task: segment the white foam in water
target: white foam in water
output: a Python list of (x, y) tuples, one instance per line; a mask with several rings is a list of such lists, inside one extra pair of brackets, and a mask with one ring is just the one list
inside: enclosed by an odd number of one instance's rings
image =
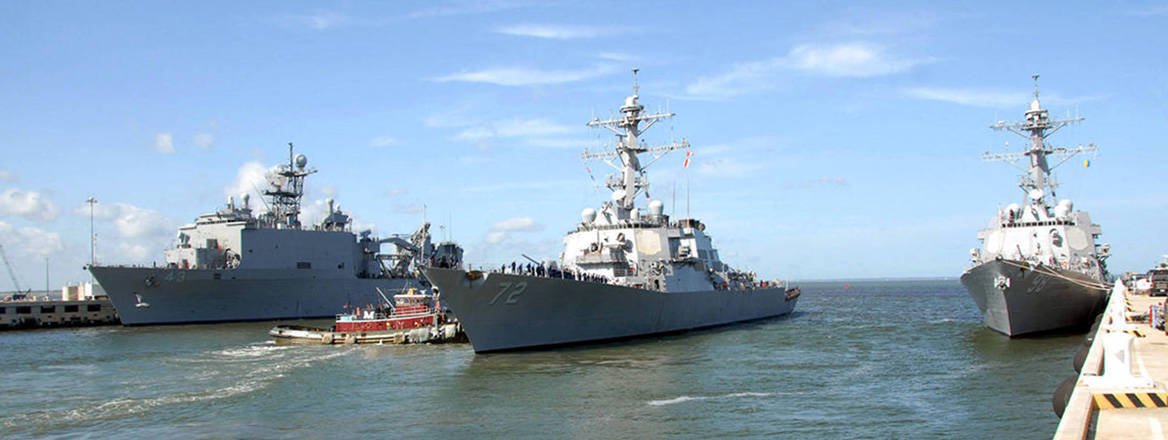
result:
[(273, 345), (263, 344), (261, 345), (252, 345), (242, 348), (235, 348), (219, 350), (211, 353), (215, 355), (236, 358), (240, 357), (245, 358), (252, 358), (266, 355), (274, 352), (283, 351), (294, 347), (287, 345)]
[(653, 400), (646, 403), (651, 406), (663, 406), (670, 405), (692, 401), (715, 400), (721, 400), (744, 397), (766, 397), (773, 396), (775, 393), (743, 392), (716, 396), (681, 396), (673, 399), (657, 400)]
[[(23, 413), (4, 419), (0, 419), (0, 427), (3, 431), (22, 426), (36, 425), (69, 424), (81, 421), (134, 416), (151, 410), (160, 406), (223, 399), (260, 390), (267, 387), (273, 380), (284, 377), (286, 372), (351, 353), (352, 348), (346, 350), (332, 350), (322, 355), (283, 360), (264, 359), (260, 367), (247, 369), (246, 373), (235, 383), (228, 386), (214, 389), (145, 398), (121, 398), (95, 405), (89, 405), (69, 410), (52, 410)], [(235, 356), (250, 357), (254, 362), (260, 355), (277, 353), (277, 347), (249, 346), (245, 348), (221, 350), (209, 353), (230, 357)], [(276, 358), (283, 358), (285, 354), (281, 353)], [(291, 354), (303, 353), (303, 350)]]

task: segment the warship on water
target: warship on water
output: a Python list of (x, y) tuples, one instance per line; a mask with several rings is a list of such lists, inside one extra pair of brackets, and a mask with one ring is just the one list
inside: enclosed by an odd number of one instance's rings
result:
[[(674, 149), (689, 149), (688, 141), (647, 148), (639, 139), (646, 129), (674, 113), (646, 113), (639, 100), (635, 69), (633, 93), (620, 109), (624, 116), (602, 121), (597, 118), (586, 125), (606, 128), (617, 134), (614, 150), (583, 154), (583, 159), (600, 158), (619, 171), (606, 181), (613, 200), (604, 202), (599, 210), (583, 209), (581, 222), (563, 238), (565, 247), (558, 266), (553, 263), (485, 272), (431, 267), (422, 269), (449, 308), (456, 314), (476, 352), (534, 348), (664, 333), (716, 326), (789, 314), (794, 309), (800, 292), (775, 281), (759, 281), (754, 273), (734, 269), (722, 262), (702, 221), (690, 218), (671, 221), (660, 200), (647, 201), (647, 210), (635, 205), (637, 194), (644, 193), (649, 200), (645, 168)], [(641, 165), (640, 154), (654, 155), (648, 165)]]
[[(354, 234), (350, 218), (328, 199), (328, 213), (317, 225), (303, 226), (299, 219), (305, 179), (317, 170), (307, 168), (307, 157), (294, 154), (290, 143), (288, 163), (275, 166), (267, 172), (266, 211), (254, 216), (248, 195), (241, 196), (242, 205), (229, 198), (225, 208), (198, 217), (193, 224), (179, 227), (177, 245), (165, 252), (166, 264), (161, 267), (91, 265), (87, 267), (107, 293), (124, 325), (197, 323), (334, 317), (346, 307), (380, 303), (378, 289), (397, 291), (410, 286), (428, 287), (419, 269), (432, 264), (458, 268), (462, 263), (462, 249), (453, 242), (432, 243), (427, 222), (410, 235), (395, 235), (379, 239), (366, 230)], [(381, 253), (381, 246), (390, 243), (393, 252)]]
[[(1022, 204), (1012, 203), (993, 218), (988, 228), (977, 233), (982, 249), (971, 249), (972, 264), (960, 278), (983, 314), (986, 326), (1005, 335), (1014, 336), (1089, 324), (1095, 315), (1102, 310), (1110, 287), (1106, 261), (1110, 254), (1110, 245), (1095, 243), (1101, 233), (1100, 226), (1092, 223), (1088, 212), (1075, 210), (1071, 199), (1057, 199), (1055, 190), (1058, 185), (1050, 171), (1077, 154), (1096, 150), (1094, 144), (1072, 148), (1055, 148), (1046, 143), (1046, 138), (1068, 124), (1084, 120), (1080, 117), (1052, 120), (1040, 104), (1036, 74), (1034, 99), (1025, 113), (1025, 121), (1017, 123), (998, 122), (990, 127), (996, 130), (1009, 130), (1030, 140), (1027, 151), (1016, 153), (985, 154), (982, 159), (1003, 161), (1013, 164), (1025, 157), (1029, 162), (1028, 168), (1016, 167), (1025, 172), (1019, 183), (1024, 199)], [(1065, 157), (1052, 167), (1047, 159), (1054, 154)]]

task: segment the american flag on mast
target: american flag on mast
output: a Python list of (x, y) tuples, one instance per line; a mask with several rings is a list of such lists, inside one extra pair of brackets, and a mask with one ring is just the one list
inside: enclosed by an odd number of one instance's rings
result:
[(692, 151), (687, 150), (686, 154), (686, 158), (684, 162), (683, 168), (688, 168), (688, 167), (690, 163), (690, 159), (693, 155)]

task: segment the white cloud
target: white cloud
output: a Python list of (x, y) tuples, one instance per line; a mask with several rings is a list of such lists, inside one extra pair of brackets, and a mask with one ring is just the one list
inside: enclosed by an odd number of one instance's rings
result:
[(19, 176), (14, 173), (6, 170), (0, 169), (0, 182), (15, 182), (19, 180)]
[(889, 54), (880, 46), (863, 43), (851, 43), (847, 44), (819, 46), (805, 45), (794, 48), (786, 57), (795, 68), (808, 72), (839, 77), (870, 77), (904, 72), (918, 65), (934, 61), (930, 59), (914, 59), (897, 57)]
[(948, 102), (977, 107), (992, 107), (997, 108), (1024, 105), (1030, 98), (1026, 92), (1007, 92), (998, 90), (963, 88), (943, 88), (919, 87), (903, 90), (904, 94), (910, 97), (921, 99)]
[(282, 20), (287, 23), (300, 26), (304, 26), (321, 31), (340, 26), (350, 22), (350, 17), (342, 13), (327, 11), (318, 11), (310, 14), (291, 14), (283, 16)]
[(58, 213), (58, 209), (54, 203), (42, 194), (34, 191), (26, 191), (15, 188), (10, 188), (0, 193), (0, 215), (15, 215), (24, 217), (31, 220), (40, 221), (51, 221), (55, 219)]
[[(324, 219), (328, 212), (327, 199), (317, 199), (310, 202), (301, 203), (301, 212), (299, 218), (301, 223), (307, 227), (318, 224)], [(341, 209), (340, 205), (334, 202), (334, 209)]]
[(592, 67), (569, 70), (545, 70), (520, 67), (508, 67), (492, 68), (476, 71), (453, 74), (433, 79), (439, 82), (466, 82), (487, 83), (505, 86), (525, 86), (567, 83), (590, 79), (609, 74), (615, 71), (614, 66), (604, 65), (600, 65)]
[(22, 255), (36, 258), (40, 260), (60, 252), (64, 249), (59, 233), (45, 231), (38, 228), (29, 226), (17, 228), (4, 222), (0, 222), (0, 237), (4, 237), (4, 249), (11, 259)]
[(174, 153), (175, 151), (173, 143), (173, 136), (169, 133), (158, 133), (155, 135), (154, 150), (161, 153)]
[(163, 258), (165, 252), (164, 247), (157, 247), (144, 244), (121, 241), (116, 243), (114, 255), (115, 260), (110, 263), (119, 264), (123, 264), (127, 262), (142, 262), (152, 259), (157, 260)]
[(392, 137), (388, 136), (382, 136), (371, 139), (370, 145), (374, 147), (386, 147), (396, 145), (398, 142), (398, 140)]
[(242, 195), (247, 193), (250, 197), (250, 205), (254, 211), (258, 206), (262, 205), (263, 195), (261, 191), (268, 186), (266, 176), (268, 169), (261, 162), (255, 161), (251, 161), (246, 163), (239, 168), (237, 175), (234, 181), (225, 187), (223, 193), (225, 197), (235, 197), (238, 203), (242, 203)]
[(589, 39), (604, 36), (612, 36), (624, 33), (623, 29), (608, 27), (582, 26), (576, 25), (532, 24), (516, 24), (496, 28), (495, 32), (506, 35), (552, 39)]
[[(165, 237), (169, 238), (173, 233), (176, 226), (174, 222), (166, 217), (160, 212), (148, 209), (140, 208), (124, 203), (99, 203), (94, 206), (94, 215), (96, 219), (112, 222), (120, 237), (134, 239)], [(88, 203), (74, 210), (75, 215), (88, 215)]]
[(409, 191), (403, 187), (394, 187), (396, 188), (391, 188), (385, 191), (385, 196), (390, 197), (406, 194)]
[[(905, 89), (901, 92), (906, 96), (919, 99), (932, 100), (977, 107), (998, 108), (1026, 108), (1033, 99), (1033, 91), (1019, 91), (1013, 92), (987, 88), (952, 88), (919, 87)], [(1106, 96), (1086, 96), (1066, 98), (1053, 93), (1043, 93), (1040, 98), (1044, 107), (1052, 105), (1061, 106), (1102, 99)]]
[(455, 140), (469, 141), (473, 142), (496, 137), (516, 137), (543, 136), (570, 133), (579, 130), (547, 119), (538, 118), (534, 119), (521, 119), (517, 118), (471, 127), (455, 135)]
[[(92, 206), (94, 219), (100, 223), (112, 225), (114, 229), (114, 239), (102, 237), (102, 226), (97, 229), (97, 246), (99, 253), (99, 261), (120, 264), (143, 264), (152, 260), (157, 261), (163, 258), (163, 252), (173, 238), (178, 224), (160, 212), (119, 202), (105, 203), (100, 202)], [(90, 214), (90, 205), (86, 203), (79, 206), (72, 211), (73, 215), (87, 218)], [(112, 246), (113, 252), (108, 251)]]
[(504, 232), (515, 231), (526, 231), (524, 232), (537, 231), (543, 229), (543, 226), (538, 224), (530, 217), (515, 217), (495, 223), (491, 228), (492, 231), (500, 231)]
[(197, 147), (206, 150), (211, 148), (215, 142), (215, 138), (213, 134), (209, 133), (197, 133), (193, 138), (193, 144)]
[(619, 62), (631, 62), (640, 60), (641, 58), (635, 55), (625, 53), (613, 52), (604, 52), (596, 54), (596, 57), (601, 59)]
[(506, 233), (501, 231), (491, 231), (485, 236), (484, 241), (489, 244), (496, 244), (502, 242), (506, 237)]
[(395, 206), (394, 211), (400, 214), (415, 214), (422, 213), (424, 209), (424, 206), (420, 204), (399, 204)]
[(819, 76), (860, 78), (894, 74), (907, 71), (920, 65), (936, 61), (932, 58), (910, 58), (894, 55), (881, 46), (869, 43), (845, 43), (830, 45), (800, 45), (790, 50), (787, 55), (770, 59), (736, 64), (728, 71), (717, 75), (701, 77), (685, 87), (686, 97), (694, 99), (723, 99), (744, 94), (772, 89), (778, 84), (783, 82), (779, 77), (782, 73), (793, 72)]
[(493, 224), (483, 240), (488, 244), (497, 244), (501, 243), (509, 238), (510, 233), (517, 232), (535, 232), (543, 229), (543, 226), (537, 223), (531, 217), (515, 217), (498, 222)]
[(717, 75), (699, 78), (685, 87), (685, 93), (688, 97), (698, 99), (724, 99), (756, 91), (768, 90), (774, 88), (775, 78), (781, 68), (781, 59), (736, 64), (728, 71)]
[(377, 235), (377, 225), (374, 223), (368, 223), (355, 218), (353, 218), (352, 221), (351, 228), (354, 232), (359, 234), (364, 231), (370, 231), (371, 234), (375, 236)]
[[(529, 3), (506, 0), (470, 0), (468, 1), (454, 2), (431, 8), (414, 11), (406, 16), (413, 19), (422, 18), (488, 13), (528, 6)], [(543, 3), (536, 2), (531, 4), (539, 5)]]

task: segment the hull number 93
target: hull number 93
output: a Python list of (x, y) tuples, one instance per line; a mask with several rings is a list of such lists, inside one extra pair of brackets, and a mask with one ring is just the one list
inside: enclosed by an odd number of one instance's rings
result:
[(499, 284), (499, 291), (492, 299), (489, 304), (494, 305), (503, 299), (503, 304), (513, 305), (518, 303), (518, 297), (523, 293), (527, 286), (527, 282), (510, 283), (512, 282), (504, 282)]

